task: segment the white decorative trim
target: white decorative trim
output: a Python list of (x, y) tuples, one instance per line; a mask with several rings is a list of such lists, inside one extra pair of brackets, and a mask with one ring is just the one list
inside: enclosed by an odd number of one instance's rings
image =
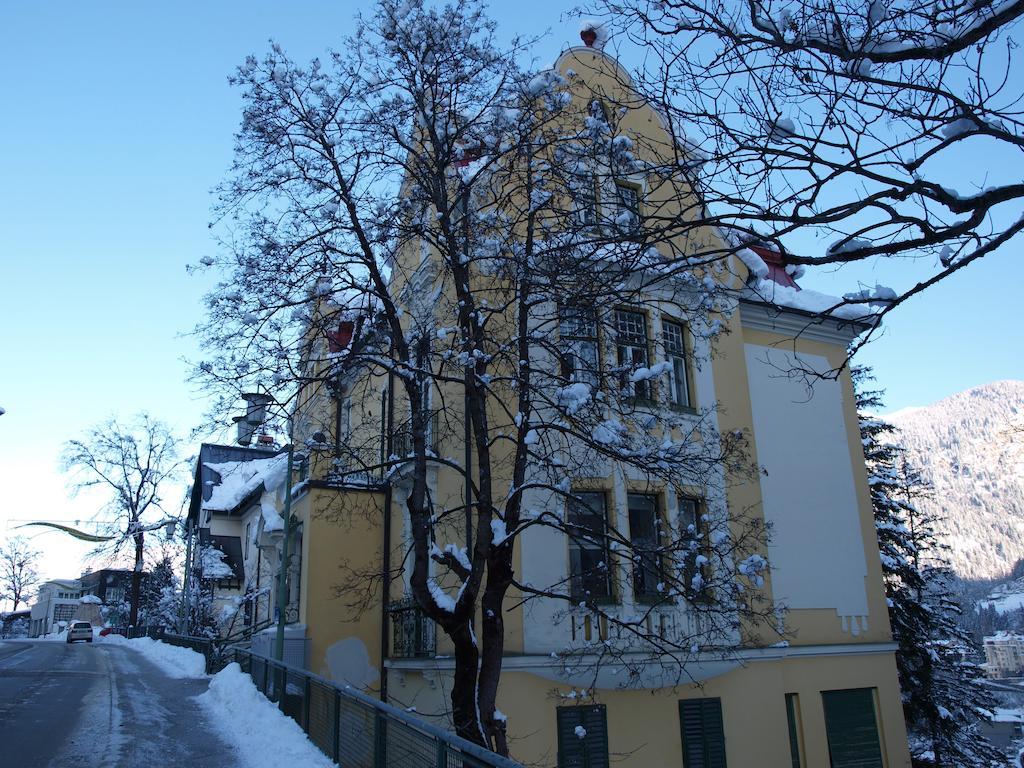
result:
[[(764, 648), (740, 649), (725, 652), (726, 656), (710, 653), (700, 653), (685, 668), (685, 678), (694, 682), (701, 682), (728, 673), (741, 666), (750, 663), (782, 661), (792, 659), (891, 654), (899, 648), (895, 642), (796, 646), (782, 645)], [(611, 689), (623, 687), (621, 677), (614, 674), (617, 664), (613, 662), (602, 662), (595, 656), (555, 658), (542, 655), (506, 656), (501, 663), (503, 672), (526, 672), (557, 683), (587, 688)], [(409, 670), (424, 673), (454, 672), (455, 658), (448, 656), (430, 658), (386, 659), (383, 667), (403, 674)], [(671, 672), (660, 665), (643, 654), (625, 654), (624, 659), (650, 669), (649, 679), (627, 687), (635, 689), (656, 689), (664, 686), (666, 679), (671, 679)], [(567, 664), (586, 671), (581, 674), (566, 672)], [(595, 674), (594, 665), (602, 665)]]
[(793, 339), (797, 338), (846, 345), (869, 327), (865, 324), (849, 320), (829, 319), (771, 305), (742, 299), (739, 303), (741, 325), (752, 329), (778, 333)]

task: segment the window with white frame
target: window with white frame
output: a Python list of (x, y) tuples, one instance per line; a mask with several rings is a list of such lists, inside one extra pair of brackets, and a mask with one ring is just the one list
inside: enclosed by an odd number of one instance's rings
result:
[(663, 321), (663, 335), (666, 359), (670, 366), (668, 373), (669, 380), (668, 393), (670, 404), (676, 407), (689, 408), (693, 406), (692, 393), (689, 371), (689, 362), (686, 343), (686, 326), (682, 323), (671, 321)]
[(664, 576), (663, 572), (660, 519), (657, 498), (653, 495), (630, 493), (627, 497), (630, 541), (633, 560), (633, 583), (634, 595), (637, 599), (646, 600), (657, 599), (661, 592), (660, 586)]
[(599, 358), (596, 314), (593, 307), (573, 305), (565, 305), (559, 308), (559, 333), (562, 375), (568, 382), (588, 384), (592, 387), (597, 387), (599, 380)]
[(578, 180), (573, 191), (576, 215), (579, 223), (585, 227), (597, 227), (597, 202), (596, 181), (593, 174), (587, 174)]
[(650, 385), (648, 380), (632, 381), (632, 373), (642, 367), (648, 367), (648, 341), (646, 316), (641, 312), (617, 310), (615, 316), (617, 363), (620, 370), (620, 382), (623, 393), (628, 397), (639, 399), (650, 399)]
[(640, 191), (638, 187), (627, 182), (616, 181), (616, 207), (614, 221), (616, 229), (622, 233), (634, 233), (638, 231), (640, 226)]
[(702, 530), (704, 526), (702, 503), (698, 498), (681, 496), (677, 499), (678, 507), (678, 523), (680, 539), (682, 543), (683, 560), (682, 579), (685, 590), (690, 597), (698, 596), (703, 590), (703, 574), (700, 579), (695, 579), (701, 572), (699, 559), (702, 555)]
[(569, 536), (570, 593), (574, 599), (606, 600), (612, 597), (611, 570), (609, 566), (610, 554), (607, 527), (606, 495), (601, 492), (575, 492), (568, 505), (566, 525)]

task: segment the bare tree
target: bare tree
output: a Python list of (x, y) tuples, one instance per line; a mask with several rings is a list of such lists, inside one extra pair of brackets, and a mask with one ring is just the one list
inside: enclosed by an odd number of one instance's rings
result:
[(40, 555), (39, 551), (35, 549), (22, 537), (15, 537), (8, 540), (0, 550), (0, 600), (9, 601), (12, 605), (11, 611), (16, 611), (22, 602), (27, 605), (41, 579), (35, 568)]
[[(911, 280), (895, 287), (863, 286), (844, 295), (842, 304), (878, 307), (881, 315), (987, 255), (1008, 247), (1024, 227), (1022, 84), (1014, 65), (1024, 1), (962, 2), (951, 0), (753, 0), (733, 3), (720, 0), (600, 0), (592, 5), (627, 49), (632, 42), (642, 47), (644, 64), (637, 85), (645, 97), (657, 103), (679, 136), (700, 152), (700, 171), (695, 176), (704, 209), (703, 223), (715, 223), (736, 233), (740, 240), (766, 243), (783, 252), (791, 268), (871, 261), (881, 280), (893, 280), (897, 260), (910, 268)], [(784, 247), (799, 235), (828, 238), (821, 253), (787, 253)], [(711, 248), (701, 256), (711, 261), (721, 256)]]
[[(479, 3), (468, 0), (440, 9), (386, 0), (328, 62), (299, 66), (276, 45), (264, 59), (249, 58), (232, 79), (246, 102), (232, 172), (220, 191), (219, 214), (228, 231), (219, 265), (226, 279), (209, 297), (209, 321), (201, 330), (209, 356), (197, 369), (225, 410), (240, 393), (262, 386), (294, 421), (295, 440), (336, 453), (336, 478), (383, 477), (401, 492), (410, 525), (397, 557), (417, 604), (455, 644), (452, 720), (459, 734), (507, 754), (504, 720), (496, 706), (505, 642), (504, 614), (531, 600), (558, 605), (557, 620), (588, 625), (560, 654), (567, 665), (621, 663), (632, 680), (656, 670), (665, 685), (688, 680), (687, 665), (699, 656), (730, 653), (754, 627), (775, 627), (774, 607), (758, 595), (765, 578), (764, 533), (755, 516), (724, 507), (728, 486), (751, 479), (745, 434), (719, 432), (713, 406), (698, 410), (685, 401), (686, 369), (649, 358), (650, 348), (705, 366), (735, 301), (725, 260), (713, 266), (690, 263), (679, 202), (693, 197), (692, 181), (679, 171), (671, 140), (626, 130), (625, 114), (644, 105), (617, 85), (603, 92), (575, 73), (523, 71), (527, 40), (500, 49)], [(574, 478), (621, 476), (683, 500), (700, 488), (702, 509), (637, 510), (637, 522), (606, 515)], [(580, 556), (566, 576), (540, 585), (516, 577), (514, 551), (525, 535), (568, 537)], [(373, 386), (356, 409), (374, 413), (360, 431), (333, 425), (339, 381), (364, 376), (379, 382), (391, 395), (381, 435), (380, 388)], [(638, 314), (622, 308), (660, 303), (687, 317), (687, 338), (652, 338)], [(429, 475), (436, 470), (458, 477), (466, 496), (452, 505), (431, 497)], [(615, 181), (631, 174), (648, 179), (643, 221), (635, 199)], [(653, 619), (682, 605), (691, 619), (668, 632)], [(630, 612), (606, 604), (614, 588), (630, 595)], [(310, 428), (311, 403), (322, 394), (330, 409)], [(366, 588), (370, 574), (354, 574), (351, 589)]]
[(88, 430), (83, 438), (67, 441), (62, 456), (63, 471), (70, 473), (72, 491), (98, 487), (110, 493), (108, 500), (98, 512), (106, 515), (99, 525), (111, 539), (98, 547), (98, 552), (116, 558), (127, 546), (133, 549), (133, 570), (130, 599), (130, 625), (137, 625), (140, 602), (141, 577), (144, 569), (145, 533), (170, 522), (172, 512), (165, 506), (164, 495), (185, 465), (178, 455), (178, 442), (165, 424), (143, 413), (127, 424), (112, 419)]

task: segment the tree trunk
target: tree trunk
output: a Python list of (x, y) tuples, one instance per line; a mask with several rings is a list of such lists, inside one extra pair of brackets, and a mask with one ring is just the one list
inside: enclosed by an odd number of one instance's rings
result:
[(144, 533), (140, 531), (134, 535), (135, 553), (134, 569), (132, 574), (131, 587), (129, 625), (135, 627), (138, 625), (138, 618), (141, 588), (141, 580), (143, 568)]
[(444, 628), (455, 644), (455, 673), (451, 696), (453, 719), (453, 724), (458, 735), (468, 740), (486, 747), (487, 745), (480, 718), (478, 699), (478, 689), (479, 653), (471, 623), (467, 621), (454, 626)]
[(492, 551), (487, 584), (482, 597), (481, 606), (483, 611), (482, 654), (478, 683), (481, 720), (490, 742), (489, 747), (499, 754), (508, 756), (506, 725), (504, 718), (496, 716), (496, 698), (501, 674), (504, 651), (504, 626), (502, 610), (503, 598), (512, 580), (511, 549), (507, 544)]

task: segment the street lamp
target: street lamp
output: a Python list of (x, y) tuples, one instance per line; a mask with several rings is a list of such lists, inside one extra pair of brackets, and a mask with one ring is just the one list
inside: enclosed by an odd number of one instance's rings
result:
[[(289, 542), (291, 531), (291, 506), (294, 447), (289, 427), (289, 441), (285, 449), (287, 453), (287, 464), (284, 509), (282, 514), (283, 522), (283, 533), (277, 587), (278, 593), (276, 602), (277, 622), (274, 655), (275, 660), (284, 661), (284, 632), (288, 599), (287, 588), (287, 571), (289, 556)], [(233, 418), (238, 427), (238, 441), (240, 445), (248, 446), (254, 433), (266, 420), (268, 406), (273, 402), (269, 395), (254, 392), (241, 394), (248, 405), (246, 415)]]

